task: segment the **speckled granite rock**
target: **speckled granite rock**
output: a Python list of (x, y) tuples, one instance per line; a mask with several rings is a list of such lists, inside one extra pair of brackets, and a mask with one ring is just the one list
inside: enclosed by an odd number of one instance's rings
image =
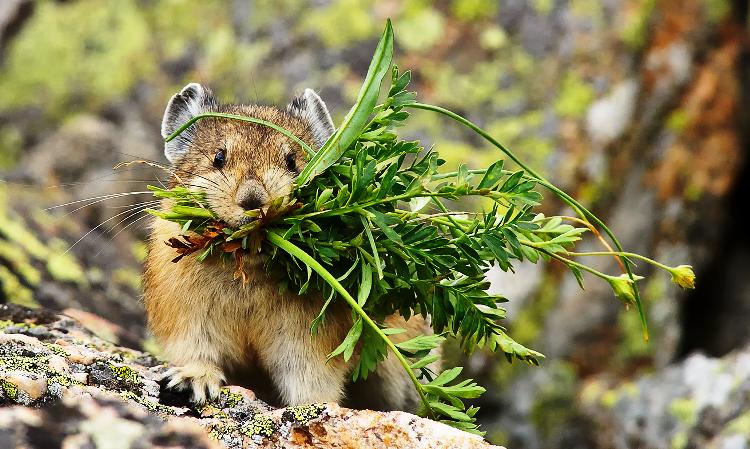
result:
[(480, 438), (438, 423), (401, 412), (384, 413), (344, 409), (334, 404), (318, 404), (280, 409), (273, 409), (255, 397), (252, 391), (234, 386), (224, 388), (219, 399), (203, 406), (195, 406), (189, 402), (187, 394), (165, 389), (162, 377), (169, 367), (148, 354), (117, 346), (95, 336), (71, 318), (41, 310), (32, 310), (13, 305), (0, 305), (0, 407), (0, 444), (0, 448), (134, 448), (167, 447), (213, 448), (218, 447), (241, 448), (255, 447), (274, 448), (318, 447), (397, 448), (492, 448)]
[(696, 353), (679, 364), (670, 366), (654, 375), (643, 377), (636, 381), (613, 386), (603, 379), (591, 382), (583, 389), (581, 396), (583, 408), (597, 425), (600, 447), (655, 449), (659, 448), (744, 449), (750, 447), (750, 346), (721, 358), (712, 358)]

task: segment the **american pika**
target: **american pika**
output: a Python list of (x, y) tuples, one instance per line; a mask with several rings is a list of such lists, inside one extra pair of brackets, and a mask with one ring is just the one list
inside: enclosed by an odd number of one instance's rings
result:
[[(301, 296), (292, 291), (281, 292), (277, 284), (263, 269), (261, 255), (248, 262), (249, 282), (245, 284), (233, 278), (234, 268), (216, 257), (199, 262), (194, 254), (174, 263), (175, 252), (163, 242), (181, 233), (178, 224), (154, 218), (145, 272), (145, 302), (150, 326), (167, 359), (177, 367), (171, 373), (170, 385), (190, 387), (195, 401), (217, 396), (223, 383), (230, 382), (251, 388), (260, 397), (273, 404), (285, 406), (316, 402), (335, 402), (355, 407), (389, 410), (413, 410), (419, 400), (407, 375), (393, 357), (387, 358), (365, 382), (352, 385), (349, 379), (354, 360), (345, 363), (339, 356), (327, 362), (326, 357), (344, 338), (351, 325), (351, 314), (343, 303), (330, 307), (325, 325), (313, 336), (309, 327), (323, 304), (322, 298), (314, 293)], [(245, 211), (262, 207), (276, 197), (288, 194), (297, 175), (305, 165), (306, 155), (294, 141), (269, 127), (235, 120), (205, 118), (195, 123), (172, 141), (165, 144), (165, 155), (172, 165), (172, 185), (183, 185), (204, 191), (210, 208), (231, 227), (245, 223)], [(169, 100), (163, 119), (161, 133), (165, 138), (192, 117), (203, 112), (222, 112), (264, 119), (286, 128), (314, 148), (320, 148), (335, 129), (324, 101), (310, 88), (283, 109), (265, 106), (220, 104), (209, 89), (191, 82)], [(386, 325), (408, 329), (394, 340), (402, 341), (428, 331), (429, 326), (421, 316), (412, 317), (407, 323), (399, 314), (386, 319)], [(161, 206), (168, 209), (169, 201), (165, 200)]]

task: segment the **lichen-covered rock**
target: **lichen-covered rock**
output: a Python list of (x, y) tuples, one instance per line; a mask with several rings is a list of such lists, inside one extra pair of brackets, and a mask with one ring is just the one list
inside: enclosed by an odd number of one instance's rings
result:
[(267, 448), (328, 447), (389, 448), (471, 448), (492, 447), (480, 438), (442, 424), (401, 412), (386, 413), (350, 410), (331, 404), (315, 404), (275, 410), (256, 398), (252, 391), (234, 386), (225, 387), (218, 399), (203, 405), (192, 404), (186, 392), (167, 390), (163, 378), (169, 367), (149, 354), (114, 345), (95, 336), (71, 318), (55, 314), (42, 309), (32, 310), (13, 305), (0, 305), (0, 448), (64, 447), (69, 448), (147, 448), (151, 447), (230, 448), (262, 447)]
[(741, 449), (750, 447), (750, 346), (721, 358), (711, 358), (701, 354), (692, 355), (682, 362), (667, 368), (654, 375), (646, 376), (634, 382), (614, 384), (606, 379), (592, 381), (582, 390), (581, 397), (582, 407), (597, 425), (600, 442), (610, 442), (600, 447), (653, 449), (662, 448)]

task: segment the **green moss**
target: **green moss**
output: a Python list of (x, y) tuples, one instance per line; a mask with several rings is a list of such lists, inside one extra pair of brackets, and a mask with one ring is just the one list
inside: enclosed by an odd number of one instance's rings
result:
[(451, 7), (451, 11), (456, 18), (463, 21), (470, 22), (493, 17), (497, 14), (498, 6), (498, 2), (495, 0), (453, 0)]
[(16, 246), (10, 244), (4, 240), (0, 240), (0, 259), (3, 259), (9, 263), (13, 270), (21, 276), (27, 284), (37, 286), (41, 279), (41, 273), (33, 266), (32, 266), (27, 254)]
[(739, 434), (745, 436), (750, 437), (750, 412), (747, 412), (730, 421), (726, 426), (723, 433), (728, 434)]
[(503, 48), (509, 43), (509, 39), (502, 27), (495, 25), (494, 26), (490, 26), (482, 30), (479, 38), (480, 44), (485, 50), (497, 50)]
[(726, 17), (732, 8), (731, 2), (728, 0), (703, 0), (704, 8), (708, 17), (711, 22), (716, 22), (720, 21)]
[(18, 129), (10, 126), (0, 126), (0, 169), (8, 169), (13, 167), (19, 159), (19, 155), (21, 151), (22, 137)]
[(372, 3), (368, 0), (334, 0), (323, 7), (311, 9), (307, 11), (302, 22), (303, 31), (316, 35), (326, 46), (333, 48), (342, 48), (352, 43), (376, 36), (380, 29), (380, 21), (376, 21), (370, 13)]
[(0, 379), (0, 389), (6, 398), (13, 400), (17, 399), (18, 393), (18, 387), (14, 384), (3, 379)]
[(631, 47), (635, 49), (643, 47), (646, 43), (648, 35), (648, 29), (656, 4), (656, 0), (638, 0), (632, 8), (630, 14), (626, 16), (620, 29), (619, 35), (621, 40)]
[(440, 41), (444, 34), (444, 17), (436, 10), (428, 6), (419, 8), (409, 8), (399, 20), (399, 43), (406, 49), (410, 51), (424, 51)]
[(148, 245), (144, 242), (139, 240), (132, 243), (130, 249), (133, 256), (139, 263), (143, 263), (146, 259), (148, 254)]
[(13, 107), (34, 105), (51, 115), (64, 114), (73, 100), (87, 108), (101, 104), (106, 100), (120, 98), (128, 91), (135, 81), (152, 72), (155, 66), (149, 52), (149, 39), (151, 35), (141, 13), (134, 0), (124, 0), (118, 3), (117, 8), (102, 8), (97, 0), (84, 0), (75, 2), (38, 2), (31, 18), (11, 44), (8, 50), (4, 67), (0, 74), (0, 110), (6, 110)]
[(136, 291), (140, 291), (142, 287), (142, 276), (140, 273), (130, 269), (122, 268), (117, 268), (112, 274), (112, 280), (116, 283), (124, 286)]
[(67, 252), (69, 248), (69, 244), (59, 239), (54, 239), (50, 241), (51, 253), (47, 261), (47, 268), (51, 276), (56, 280), (62, 282), (71, 282), (80, 285), (87, 285), (87, 279), (84, 271), (79, 262), (75, 259), (71, 253)]
[(686, 111), (680, 109), (676, 109), (669, 114), (666, 121), (666, 128), (674, 132), (679, 133), (685, 130), (690, 121), (690, 118)]
[(278, 428), (275, 422), (268, 416), (259, 413), (257, 414), (240, 428), (240, 432), (250, 437), (257, 436), (269, 438), (276, 432)]
[(2, 290), (2, 296), (8, 299), (8, 302), (31, 308), (36, 308), (40, 306), (34, 299), (32, 291), (21, 283), (14, 273), (9, 270), (4, 265), (0, 265), (0, 287)]
[(533, 0), (532, 4), (534, 8), (538, 13), (543, 15), (547, 15), (551, 12), (554, 7), (554, 0)]
[(283, 414), (283, 419), (304, 425), (313, 419), (318, 418), (326, 408), (324, 404), (311, 404), (307, 405), (301, 405), (287, 408)]
[(49, 256), (49, 249), (32, 233), (21, 223), (3, 214), (3, 208), (0, 206), (0, 235), (3, 235), (8, 241), (16, 244), (33, 258), (38, 260), (43, 261)]
[(570, 72), (565, 76), (560, 87), (559, 95), (555, 102), (554, 108), (558, 115), (567, 118), (578, 118), (582, 117), (595, 97), (594, 89), (576, 74)]
[(683, 423), (688, 426), (689, 426), (696, 422), (698, 409), (696, 401), (694, 399), (684, 398), (677, 398), (670, 405), (670, 414)]
[(670, 444), (670, 449), (683, 449), (687, 447), (688, 439), (688, 433), (684, 430), (680, 430), (673, 435)]

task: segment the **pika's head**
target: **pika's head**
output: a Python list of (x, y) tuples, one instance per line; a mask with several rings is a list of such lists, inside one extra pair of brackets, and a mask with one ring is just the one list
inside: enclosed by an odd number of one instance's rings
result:
[[(223, 118), (202, 118), (165, 145), (165, 155), (173, 166), (173, 181), (177, 184), (204, 191), (210, 207), (220, 218), (231, 226), (240, 226), (248, 221), (245, 211), (264, 207), (275, 198), (289, 193), (293, 182), (305, 164), (307, 156), (299, 144), (281, 133), (265, 125)], [(165, 139), (194, 116), (206, 112), (218, 112), (252, 117), (271, 122), (288, 130), (313, 148), (318, 149), (334, 131), (332, 120), (324, 102), (312, 89), (307, 89), (284, 109), (264, 106), (220, 104), (209, 89), (199, 84), (191, 82), (169, 100), (163, 119), (161, 133)]]

